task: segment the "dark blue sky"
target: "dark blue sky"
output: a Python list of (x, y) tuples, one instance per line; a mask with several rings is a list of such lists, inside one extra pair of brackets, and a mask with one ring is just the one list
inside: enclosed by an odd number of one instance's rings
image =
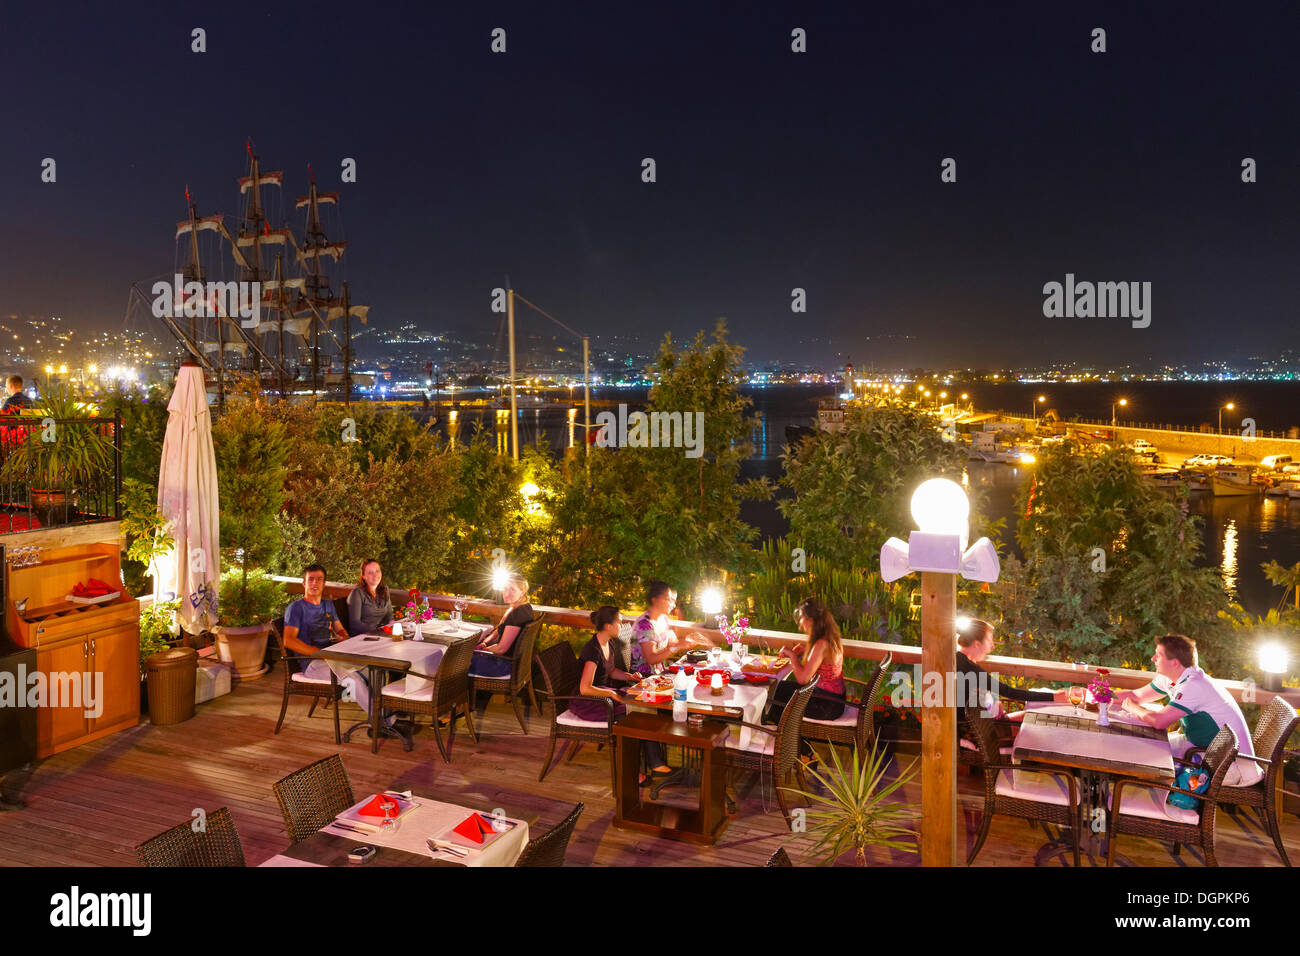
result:
[[(350, 287), (381, 325), (409, 319), (432, 329), (496, 324), (488, 294), (509, 273), (517, 289), (574, 327), (588, 332), (689, 333), (723, 315), (752, 357), (916, 364), (997, 364), (1075, 359), (1111, 364), (1268, 353), (1297, 345), (1300, 230), (1300, 14), (1293, 5), (1031, 3), (1007, 5), (585, 4), (557, 12), (537, 4), (466, 4), (457, 9), (321, 2), (308, 5), (8, 5), (0, 17), (0, 116), (7, 146), (0, 153), (0, 313), (59, 314), (86, 327), (120, 328), (130, 283), (171, 273), (187, 183), (204, 213), (234, 213), (250, 134), (267, 168), (286, 170), (286, 200), (305, 192), (308, 161), (325, 189), (342, 190)], [(1044, 319), (1042, 286), (1070, 272), (1082, 279), (1152, 281), (1153, 325), (1140, 331), (1121, 319)], [(1243, 185), (1239, 165), (1246, 155), (1259, 161), (1259, 183)], [(338, 184), (341, 158), (357, 159), (358, 183)], [(808, 314), (790, 313), (790, 289), (808, 290)], [(940, 159), (957, 158), (958, 183), (940, 183)], [(190, 53), (190, 28), (207, 29), (207, 54)], [(808, 30), (808, 54), (790, 52), (791, 28)], [(1091, 29), (1106, 28), (1108, 53), (1089, 52)], [(491, 54), (489, 32), (507, 29), (508, 53)], [(58, 183), (39, 181), (44, 156), (58, 160)], [(641, 183), (640, 161), (656, 158), (658, 183)]]

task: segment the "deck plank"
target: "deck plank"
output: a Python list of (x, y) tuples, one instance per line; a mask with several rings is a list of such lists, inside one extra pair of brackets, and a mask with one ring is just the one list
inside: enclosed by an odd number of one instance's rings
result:
[[(281, 735), (272, 734), (280, 706), (282, 679), (276, 671), (261, 680), (237, 685), (232, 694), (200, 706), (194, 720), (171, 727), (153, 727), (146, 718), (136, 727), (44, 760), (28, 775), (13, 775), (29, 808), (0, 815), (0, 866), (134, 865), (134, 845), (188, 818), (195, 808), (230, 807), (251, 866), (284, 850), (288, 839), (270, 786), (291, 771), (331, 753), (341, 753), (357, 795), (391, 787), (408, 788), (449, 801), (502, 807), (509, 815), (536, 817), (538, 833), (561, 819), (576, 800), (587, 804), (568, 849), (569, 865), (629, 866), (760, 865), (781, 845), (800, 863), (813, 839), (786, 831), (768, 781), (743, 781), (739, 808), (716, 847), (699, 847), (615, 828), (606, 753), (587, 744), (569, 762), (563, 752), (544, 783), (536, 780), (546, 748), (546, 720), (533, 716), (530, 736), (521, 734), (512, 711), (498, 698), (476, 722), (482, 739), (476, 745), (462, 730), (456, 734), (451, 765), (441, 762), (428, 727), (421, 727), (411, 754), (389, 739), (374, 755), (363, 732), (349, 744), (335, 746), (330, 712), (321, 708), (308, 720), (306, 701), (293, 700)], [(977, 865), (1067, 865), (1070, 858), (1043, 828), (996, 818)], [(1279, 866), (1269, 839), (1245, 813), (1236, 818), (1220, 813), (1217, 850), (1222, 865)], [(1188, 848), (1179, 861), (1167, 846), (1149, 840), (1123, 837), (1117, 854), (1120, 863), (1145, 866), (1200, 865), (1199, 854)], [(982, 809), (982, 781), (959, 773), (958, 847), (963, 857)], [(919, 866), (916, 854), (872, 849), (867, 858), (871, 865)], [(1289, 852), (1300, 855), (1300, 819), (1286, 814), (1282, 825)], [(901, 791), (904, 800), (919, 805), (920, 789), (914, 782)], [(355, 705), (343, 705), (345, 726), (362, 717)], [(1085, 865), (1102, 865), (1105, 859), (1085, 859)]]

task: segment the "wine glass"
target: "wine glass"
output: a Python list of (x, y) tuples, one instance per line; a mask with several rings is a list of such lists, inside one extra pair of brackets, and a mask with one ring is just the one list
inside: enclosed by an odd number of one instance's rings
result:
[(380, 824), (381, 831), (387, 833), (391, 833), (396, 831), (400, 824), (395, 815), (398, 807), (395, 801), (387, 797), (381, 798), (381, 807), (384, 817)]
[(468, 601), (464, 596), (457, 595), (454, 599), (453, 605), (452, 620), (458, 622), (462, 621), (463, 613), (468, 607)]
[(1079, 716), (1079, 707), (1084, 699), (1084, 688), (1079, 685), (1072, 685), (1069, 689), (1069, 699), (1073, 706), (1075, 718)]

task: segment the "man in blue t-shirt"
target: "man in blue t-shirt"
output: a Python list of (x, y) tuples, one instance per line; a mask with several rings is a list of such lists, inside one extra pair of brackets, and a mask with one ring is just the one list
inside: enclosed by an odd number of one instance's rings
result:
[[(309, 656), (339, 640), (349, 638), (337, 616), (333, 603), (323, 599), (326, 574), (322, 566), (314, 563), (305, 569), (303, 578), (304, 596), (290, 603), (285, 613), (284, 644), (289, 652)], [(369, 714), (370, 688), (362, 673), (353, 673), (341, 679), (340, 684), (347, 688), (352, 699)], [(301, 671), (307, 679), (329, 681), (331, 670), (329, 663), (323, 660), (313, 660)]]

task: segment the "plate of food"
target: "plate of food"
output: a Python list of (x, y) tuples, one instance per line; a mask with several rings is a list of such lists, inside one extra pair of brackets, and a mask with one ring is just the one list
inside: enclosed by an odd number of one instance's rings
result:
[(646, 694), (671, 694), (673, 687), (673, 681), (671, 677), (662, 674), (648, 676), (632, 688), (639, 693)]
[(774, 658), (766, 655), (761, 655), (754, 658), (744, 664), (741, 669), (747, 675), (757, 674), (767, 676), (774, 676), (789, 665), (789, 659), (783, 656)]

